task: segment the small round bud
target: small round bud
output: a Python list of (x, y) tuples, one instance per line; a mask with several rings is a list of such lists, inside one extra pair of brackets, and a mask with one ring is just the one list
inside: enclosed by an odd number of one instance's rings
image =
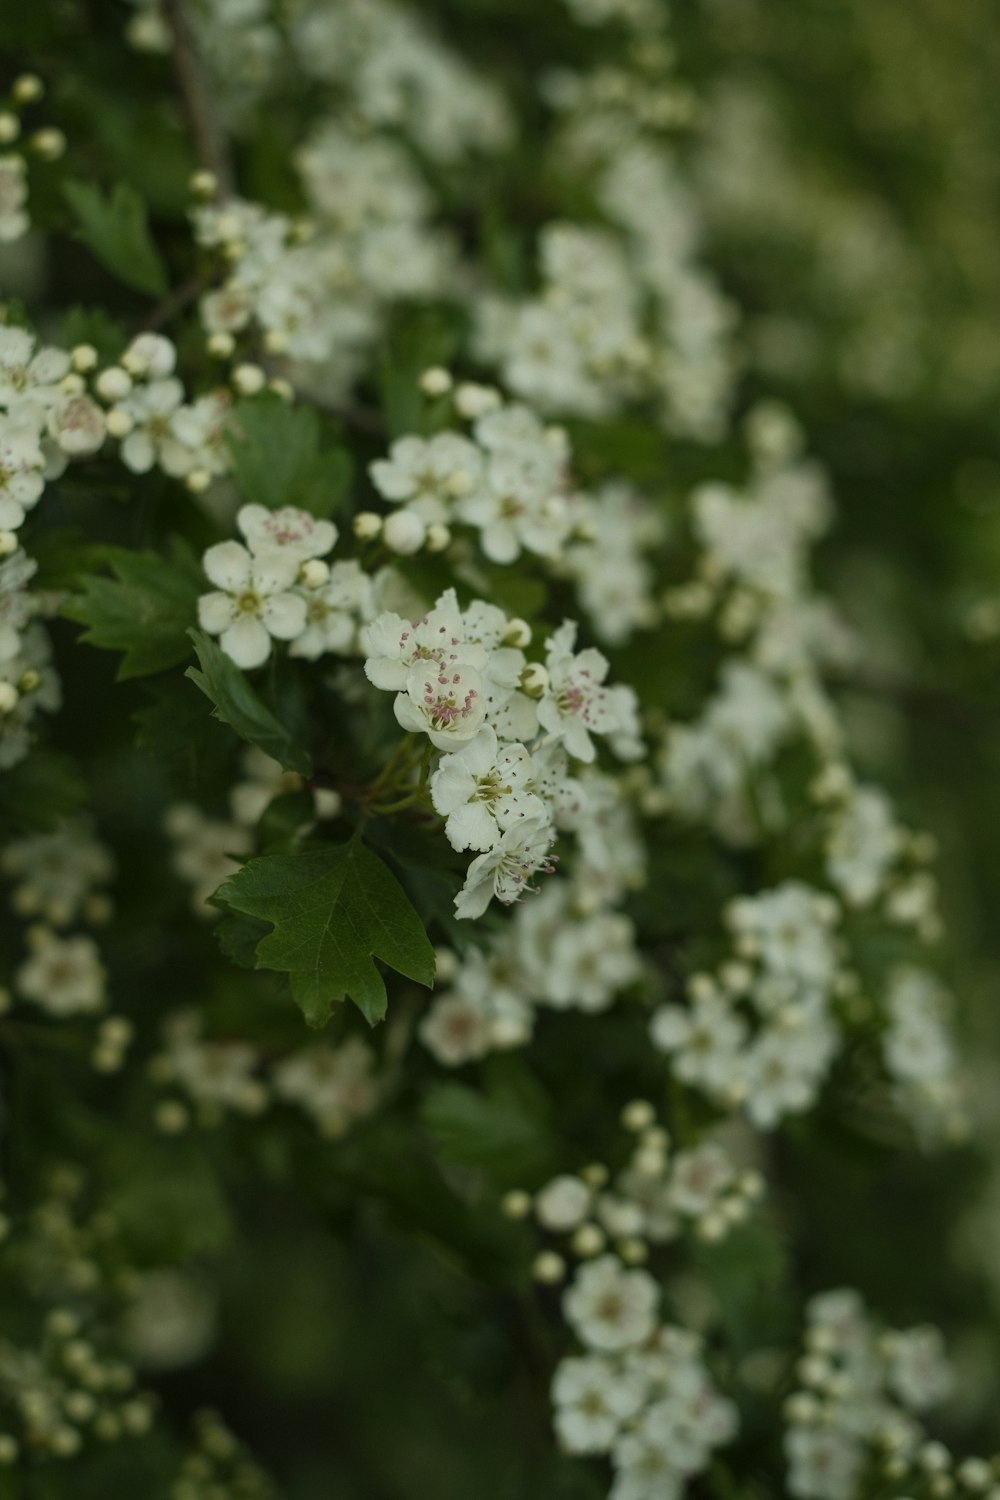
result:
[(605, 1164), (597, 1162), (586, 1165), (578, 1174), (588, 1186), (595, 1190), (605, 1186), (609, 1179), (609, 1171)]
[(423, 393), (429, 397), (436, 398), (444, 396), (452, 389), (453, 381), (451, 374), (444, 367), (434, 366), (425, 370), (420, 377), (419, 385)]
[(30, 144), (32, 148), (43, 160), (52, 161), (58, 160), (64, 154), (67, 144), (65, 134), (56, 127), (48, 127), (38, 131), (31, 137)]
[(0, 557), (8, 556), (17, 550), (19, 544), (17, 536), (13, 531), (5, 530), (0, 529)]
[(284, 400), (290, 403), (294, 400), (295, 392), (291, 382), (283, 377), (277, 376), (270, 379), (268, 383), (268, 388), (273, 392)]
[(158, 1104), (154, 1113), (154, 1121), (157, 1128), (162, 1132), (169, 1135), (178, 1134), (187, 1128), (189, 1121), (189, 1113), (185, 1106), (178, 1101), (172, 1100), (165, 1100)]
[(463, 418), (473, 420), (501, 406), (500, 392), (493, 387), (467, 382), (456, 387), (455, 400), (456, 409)]
[(383, 527), (383, 520), (377, 513), (369, 511), (362, 511), (355, 516), (353, 524), (353, 531), (356, 538), (362, 541), (372, 541), (381, 534)]
[(19, 693), (12, 683), (0, 680), (0, 715), (8, 714), (13, 711), (19, 701)]
[(644, 1263), (648, 1260), (649, 1252), (648, 1247), (640, 1238), (626, 1238), (619, 1243), (617, 1247), (620, 1257), (628, 1265), (639, 1265)]
[(74, 347), (70, 352), (70, 358), (74, 369), (79, 372), (86, 373), (95, 368), (98, 361), (98, 352), (92, 344), (81, 344)]
[(623, 1108), (621, 1115), (621, 1121), (625, 1129), (637, 1133), (648, 1129), (655, 1121), (655, 1110), (649, 1101), (641, 1099), (634, 1099)]
[(574, 1253), (584, 1259), (598, 1254), (605, 1248), (606, 1238), (604, 1231), (596, 1224), (588, 1223), (580, 1226), (573, 1236), (571, 1243)]
[(530, 1194), (522, 1190), (511, 1190), (506, 1193), (501, 1201), (501, 1208), (504, 1216), (518, 1221), (525, 1218), (531, 1213), (532, 1201)]
[(264, 333), (263, 340), (264, 347), (270, 354), (281, 355), (286, 351), (288, 346), (288, 335), (280, 329), (269, 329)]
[(132, 390), (133, 382), (129, 373), (120, 366), (111, 366), (100, 372), (95, 381), (95, 388), (97, 393), (103, 400), (114, 403), (119, 402), (127, 397)]
[(203, 468), (194, 468), (187, 475), (184, 482), (187, 489), (194, 494), (204, 493), (212, 483), (212, 476), (210, 470)]
[(13, 97), (16, 103), (24, 105), (36, 102), (43, 96), (44, 86), (41, 79), (35, 74), (26, 73), (19, 76), (14, 82), (12, 90)]
[(544, 1284), (555, 1284), (562, 1280), (566, 1271), (566, 1263), (562, 1256), (553, 1251), (543, 1251), (535, 1258), (532, 1268), (532, 1274), (537, 1281)]
[(132, 431), (135, 424), (132, 416), (124, 407), (112, 407), (107, 414), (106, 424), (108, 433), (112, 437), (120, 439), (126, 437)]
[(428, 551), (435, 553), (443, 552), (451, 543), (452, 535), (448, 527), (442, 523), (432, 523), (427, 530), (426, 546)]
[(382, 534), (385, 544), (391, 551), (404, 556), (413, 555), (422, 548), (426, 538), (426, 528), (424, 522), (414, 512), (407, 510), (398, 510), (389, 515), (383, 523)]
[(82, 377), (78, 372), (70, 371), (59, 383), (59, 391), (68, 396), (77, 396), (83, 393), (86, 387)]
[(317, 818), (321, 820), (337, 817), (342, 809), (342, 798), (336, 790), (331, 788), (315, 788), (313, 792), (314, 811)]
[(556, 1232), (568, 1232), (581, 1224), (591, 1207), (591, 1189), (580, 1177), (564, 1174), (553, 1179), (535, 1196), (534, 1205), (536, 1217), (543, 1227)]
[(244, 363), (235, 367), (232, 373), (232, 381), (238, 392), (243, 395), (254, 395), (261, 391), (266, 383), (266, 373), (258, 364)]
[(299, 571), (299, 579), (303, 586), (310, 589), (320, 588), (330, 580), (330, 565), (323, 560), (314, 558), (303, 562)]
[(696, 1232), (699, 1238), (706, 1243), (717, 1243), (725, 1237), (728, 1231), (728, 1226), (725, 1215), (713, 1209), (697, 1221)]
[(983, 1491), (989, 1488), (992, 1481), (992, 1471), (988, 1461), (978, 1458), (970, 1458), (963, 1461), (959, 1466), (957, 1472), (958, 1479), (965, 1487), (975, 1491)]
[(522, 672), (520, 683), (522, 691), (529, 697), (540, 699), (544, 694), (549, 684), (549, 675), (545, 666), (540, 663), (529, 663)]
[(920, 1449), (917, 1455), (918, 1463), (929, 1473), (944, 1473), (951, 1466), (951, 1454), (945, 1445), (939, 1442), (932, 1441), (924, 1444)]
[(532, 639), (532, 630), (526, 621), (519, 617), (515, 617), (509, 620), (501, 642), (507, 646), (522, 649), (529, 645)]
[(210, 357), (218, 359), (228, 359), (234, 352), (236, 345), (234, 337), (229, 332), (216, 332), (209, 337), (206, 344), (206, 348)]
[(4, 1433), (0, 1435), (0, 1465), (9, 1466), (17, 1461), (19, 1454), (19, 1446), (12, 1434)]
[(214, 173), (206, 169), (194, 171), (190, 177), (188, 183), (189, 190), (192, 196), (202, 201), (208, 201), (215, 197), (218, 191), (218, 179)]
[(36, 691), (42, 681), (39, 672), (33, 668), (28, 668), (20, 676), (16, 685), (19, 692), (23, 695)]
[(6, 145), (15, 141), (20, 133), (20, 122), (16, 115), (4, 110), (0, 115), (0, 145)]

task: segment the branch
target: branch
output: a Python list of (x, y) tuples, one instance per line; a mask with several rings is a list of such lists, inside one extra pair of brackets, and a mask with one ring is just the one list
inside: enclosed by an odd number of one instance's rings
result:
[(220, 197), (231, 196), (235, 188), (235, 180), (226, 136), (214, 105), (211, 87), (198, 52), (186, 6), (185, 0), (163, 0), (163, 13), (172, 34), (174, 63), (181, 94), (201, 166), (216, 176)]

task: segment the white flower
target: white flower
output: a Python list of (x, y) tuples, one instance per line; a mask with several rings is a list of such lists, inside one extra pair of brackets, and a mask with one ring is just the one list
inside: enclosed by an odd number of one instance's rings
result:
[(492, 1029), (488, 1010), (473, 997), (457, 990), (435, 999), (418, 1029), (421, 1040), (438, 1062), (446, 1066), (456, 1066), (485, 1056), (492, 1047)]
[(362, 629), (360, 640), (366, 654), (365, 669), (367, 677), (378, 689), (399, 691), (405, 689), (411, 668), (423, 664), (447, 669), (459, 666), (474, 668), (478, 673), (487, 666), (488, 652), (477, 642), (469, 639), (458, 606), (454, 590), (447, 590), (429, 614), (413, 623), (392, 612), (385, 611)]
[(47, 933), (37, 950), (21, 965), (14, 979), (19, 993), (53, 1015), (64, 1016), (96, 1012), (102, 1009), (105, 1001), (105, 973), (96, 944), (90, 938), (83, 936), (59, 938)]
[(461, 665), (445, 665), (429, 662), (413, 666), (407, 675), (404, 692), (398, 694), (394, 702), (395, 717), (403, 729), (413, 732), (424, 732), (437, 749), (450, 749), (454, 744), (473, 739), (482, 724), (486, 707), (483, 694), (482, 680), (475, 669)]
[(462, 890), (455, 899), (456, 915), (460, 918), (477, 918), (483, 914), (494, 896), (504, 904), (511, 904), (531, 890), (530, 879), (536, 872), (553, 873), (549, 854), (555, 835), (551, 824), (546, 817), (529, 817), (508, 828), (491, 850), (478, 856), (469, 867)]
[(678, 1152), (672, 1159), (668, 1191), (669, 1202), (678, 1212), (696, 1218), (706, 1213), (734, 1179), (734, 1168), (723, 1150), (709, 1142), (689, 1150)]
[(941, 1333), (937, 1328), (928, 1325), (893, 1334), (890, 1340), (889, 1386), (903, 1404), (916, 1412), (935, 1405), (949, 1397), (954, 1384), (954, 1376), (946, 1357)]
[(69, 355), (55, 347), (44, 347), (36, 351), (34, 337), (24, 329), (0, 325), (0, 407), (34, 425), (39, 429), (44, 425), (45, 415), (52, 405), (65, 399), (59, 383), (70, 370)]
[(14, 531), (23, 523), (26, 512), (36, 504), (44, 488), (43, 469), (44, 459), (36, 428), (26, 416), (14, 417), (0, 414), (0, 529)]
[(306, 603), (300, 595), (292, 591), (298, 569), (297, 558), (271, 552), (267, 558), (255, 558), (240, 543), (229, 541), (210, 547), (204, 555), (203, 566), (210, 581), (218, 585), (219, 591), (201, 596), (198, 602), (199, 624), (210, 634), (219, 636), (222, 649), (243, 669), (250, 670), (263, 664), (270, 655), (272, 638), (291, 641), (302, 632), (306, 623)]
[(103, 410), (87, 395), (78, 395), (52, 407), (49, 414), (48, 425), (49, 432), (63, 452), (71, 457), (79, 457), (97, 452), (103, 444), (106, 434), (106, 421)]
[(244, 1041), (206, 1040), (201, 1033), (201, 1019), (196, 1013), (185, 1011), (171, 1016), (164, 1028), (166, 1051), (156, 1060), (159, 1076), (185, 1090), (194, 1101), (212, 1110), (227, 1109), (246, 1114), (257, 1114), (267, 1104), (267, 1090), (254, 1075), (260, 1057), (254, 1047)]
[(607, 1254), (582, 1265), (563, 1298), (564, 1313), (580, 1339), (591, 1348), (604, 1352), (614, 1352), (641, 1345), (651, 1336), (656, 1326), (659, 1289), (652, 1277), (643, 1270), (626, 1270), (616, 1256)]
[(405, 503), (426, 525), (448, 522), (454, 502), (472, 491), (478, 482), (482, 467), (482, 454), (473, 443), (457, 434), (445, 432), (428, 439), (412, 436), (400, 438), (392, 444), (389, 458), (372, 463), (369, 470), (375, 487), (384, 498), (394, 503)]
[(205, 817), (194, 804), (176, 803), (168, 809), (164, 819), (164, 826), (169, 836), (175, 843), (171, 864), (175, 872), (193, 887), (193, 905), (196, 912), (203, 917), (215, 915), (215, 909), (207, 905), (208, 899), (225, 879), (239, 869), (238, 855), (249, 853), (252, 843), (252, 837), (246, 827)]
[(795, 1426), (785, 1435), (785, 1451), (788, 1462), (787, 1488), (790, 1494), (798, 1500), (847, 1500), (854, 1494), (865, 1451), (855, 1438), (834, 1429)]
[(279, 1097), (297, 1104), (312, 1117), (323, 1134), (332, 1137), (341, 1135), (353, 1121), (370, 1113), (377, 1103), (378, 1089), (374, 1075), (375, 1053), (361, 1038), (351, 1037), (339, 1047), (313, 1045), (287, 1056), (275, 1068), (272, 1080), (274, 1092)]
[(180, 382), (174, 376), (153, 381), (147, 385), (138, 385), (118, 404), (133, 420), (133, 428), (121, 442), (120, 459), (131, 472), (145, 474), (157, 464), (174, 477), (179, 477), (189, 471), (191, 464), (189, 450), (177, 440), (173, 426), (173, 418), (183, 402), (184, 390)]
[(334, 547), (338, 534), (337, 528), (332, 522), (317, 519), (305, 511), (292, 506), (271, 510), (257, 504), (246, 504), (237, 513), (236, 521), (246, 540), (250, 550), (255, 556), (265, 558), (277, 551), (298, 563), (314, 558), (324, 557)]
[(591, 1207), (592, 1191), (582, 1179), (566, 1174), (553, 1179), (536, 1195), (534, 1207), (539, 1223), (545, 1228), (553, 1231), (566, 1232), (577, 1227), (586, 1217)]
[(290, 655), (314, 660), (326, 652), (342, 655), (353, 654), (357, 648), (360, 622), (370, 616), (373, 608), (374, 592), (372, 582), (355, 560), (332, 563), (329, 580), (318, 588), (304, 590), (302, 594), (306, 608), (306, 622), (304, 630), (291, 644)]
[(555, 1406), (555, 1427), (561, 1446), (570, 1453), (598, 1453), (610, 1450), (623, 1426), (638, 1410), (643, 1394), (641, 1384), (629, 1378), (616, 1361), (592, 1355), (562, 1359), (556, 1370), (552, 1384), (552, 1399)]
[(122, 357), (121, 363), (134, 377), (146, 379), (163, 379), (172, 375), (176, 364), (176, 349), (171, 340), (160, 334), (147, 332), (134, 337)]
[(593, 761), (596, 753), (591, 737), (592, 733), (606, 734), (618, 727), (619, 719), (608, 690), (602, 686), (609, 668), (606, 658), (596, 649), (590, 648), (575, 654), (576, 624), (566, 620), (546, 644), (549, 684), (538, 710), (540, 726), (554, 738), (563, 741), (570, 756), (585, 762)]
[(446, 834), (453, 848), (485, 851), (492, 848), (505, 830), (526, 817), (545, 817), (546, 811), (543, 802), (526, 788), (532, 774), (531, 755), (522, 745), (508, 745), (500, 749), (493, 729), (485, 725), (470, 742), (459, 751), (443, 757), (430, 782), (431, 800), (436, 810), (447, 819)]

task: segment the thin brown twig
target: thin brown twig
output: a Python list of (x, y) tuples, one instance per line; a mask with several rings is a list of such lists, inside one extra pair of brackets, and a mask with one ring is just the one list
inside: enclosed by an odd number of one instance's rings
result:
[(187, 10), (185, 0), (163, 0), (163, 12), (172, 35), (174, 64), (181, 94), (201, 166), (215, 175), (220, 196), (230, 196), (234, 191), (235, 179), (226, 135), (214, 105), (211, 88), (198, 51)]
[(155, 332), (169, 324), (174, 317), (198, 297), (202, 291), (207, 289), (209, 282), (201, 274), (192, 274), (164, 298), (143, 321), (141, 327), (144, 332)]

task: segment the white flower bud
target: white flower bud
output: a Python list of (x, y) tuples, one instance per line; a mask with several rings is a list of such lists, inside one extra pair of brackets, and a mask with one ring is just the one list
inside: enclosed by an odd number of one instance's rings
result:
[(536, 1257), (532, 1267), (532, 1272), (535, 1279), (544, 1284), (555, 1284), (562, 1280), (566, 1271), (566, 1264), (562, 1256), (552, 1251), (543, 1251)]
[(268, 384), (268, 388), (284, 400), (290, 403), (294, 400), (295, 393), (294, 388), (290, 382), (283, 377), (276, 376), (269, 380)]
[(621, 1241), (618, 1245), (618, 1252), (622, 1260), (629, 1265), (637, 1265), (645, 1263), (648, 1259), (649, 1253), (647, 1245), (641, 1240), (637, 1238), (628, 1238)]
[(505, 1194), (501, 1202), (502, 1211), (506, 1217), (516, 1220), (526, 1219), (531, 1210), (532, 1202), (530, 1194), (522, 1190), (511, 1190)]
[(264, 370), (258, 365), (250, 363), (242, 363), (234, 368), (232, 372), (232, 382), (240, 394), (248, 396), (256, 394), (262, 390), (266, 383), (266, 375)]
[(426, 540), (426, 528), (424, 522), (414, 512), (407, 510), (398, 510), (387, 517), (383, 523), (382, 534), (386, 546), (395, 553), (406, 556), (411, 555), (420, 550)]
[(501, 406), (501, 396), (496, 388), (469, 382), (457, 386), (455, 393), (455, 405), (458, 412), (464, 419), (473, 420)]
[(507, 646), (522, 649), (528, 646), (532, 639), (532, 630), (526, 621), (519, 617), (510, 619), (504, 633), (502, 643)]
[(301, 565), (299, 572), (299, 578), (303, 586), (309, 589), (315, 589), (321, 587), (329, 581), (330, 575), (330, 565), (321, 559), (314, 558), (306, 561)]
[(286, 333), (279, 329), (270, 329), (265, 332), (263, 339), (264, 346), (267, 351), (273, 354), (279, 355), (284, 353), (288, 345), (288, 338)]
[(13, 711), (17, 704), (20, 696), (16, 688), (10, 682), (0, 681), (0, 716)]
[(452, 388), (453, 380), (449, 371), (438, 365), (427, 369), (421, 374), (419, 385), (424, 394), (430, 397), (440, 397), (446, 395)]
[(36, 102), (43, 96), (44, 86), (41, 79), (35, 74), (26, 73), (19, 76), (14, 82), (12, 90), (13, 97), (16, 103), (23, 105)]
[(154, 1122), (158, 1130), (165, 1134), (171, 1135), (180, 1133), (187, 1128), (189, 1121), (189, 1114), (184, 1105), (174, 1100), (164, 1100), (157, 1105), (154, 1115)]
[(19, 544), (16, 534), (12, 531), (6, 530), (0, 530), (0, 557), (7, 556), (16, 551)]
[(355, 516), (353, 524), (353, 531), (356, 538), (363, 541), (373, 540), (379, 536), (383, 528), (382, 518), (376, 513), (369, 511), (362, 511)]
[(208, 489), (212, 481), (212, 476), (210, 471), (204, 468), (195, 468), (190, 471), (185, 478), (185, 486), (192, 494), (199, 494)]
[(653, 1105), (648, 1100), (636, 1099), (629, 1102), (622, 1110), (621, 1119), (623, 1125), (626, 1130), (637, 1133), (648, 1129), (654, 1122), (656, 1117)]
[(7, 111), (2, 111), (0, 115), (0, 145), (6, 145), (15, 141), (20, 133), (20, 123), (17, 116)]
[(70, 352), (70, 358), (74, 369), (79, 372), (85, 373), (95, 368), (98, 361), (98, 352), (94, 346), (89, 344), (81, 344), (74, 347)]
[(128, 411), (121, 407), (112, 407), (107, 414), (106, 424), (109, 435), (116, 438), (124, 438), (131, 432), (134, 426), (134, 419)]
[(189, 190), (194, 198), (204, 201), (212, 200), (218, 191), (218, 180), (214, 172), (204, 169), (193, 172), (188, 183)]
[(95, 388), (98, 394), (103, 400), (113, 403), (121, 401), (131, 392), (133, 384), (132, 378), (126, 370), (120, 366), (111, 366), (100, 372), (95, 381)]
[(30, 693), (36, 690), (40, 684), (41, 679), (37, 669), (29, 668), (22, 673), (17, 683), (17, 690), (22, 695)]
[(66, 136), (62, 131), (54, 127), (48, 127), (36, 132), (31, 138), (30, 145), (37, 154), (45, 160), (52, 161), (58, 160), (65, 152), (67, 144)]
[(608, 1169), (603, 1163), (595, 1162), (588, 1165), (581, 1170), (579, 1175), (587, 1185), (596, 1190), (604, 1186), (607, 1182), (610, 1176)]
[(313, 792), (313, 799), (315, 815), (319, 819), (330, 819), (338, 816), (342, 809), (342, 798), (336, 790), (331, 788), (315, 788)]
[(597, 1224), (589, 1223), (580, 1226), (574, 1235), (571, 1242), (574, 1253), (581, 1258), (587, 1258), (597, 1255), (606, 1247), (606, 1236), (604, 1232)]
[(527, 696), (538, 699), (544, 695), (549, 683), (549, 673), (542, 663), (529, 663), (521, 674), (520, 685), (522, 690)]
[(207, 339), (206, 348), (211, 358), (226, 359), (232, 355), (236, 347), (235, 340), (229, 332), (218, 332), (213, 334)]
[(442, 523), (432, 523), (427, 530), (426, 546), (428, 551), (435, 553), (443, 552), (450, 544), (452, 539), (451, 532), (447, 526)]

